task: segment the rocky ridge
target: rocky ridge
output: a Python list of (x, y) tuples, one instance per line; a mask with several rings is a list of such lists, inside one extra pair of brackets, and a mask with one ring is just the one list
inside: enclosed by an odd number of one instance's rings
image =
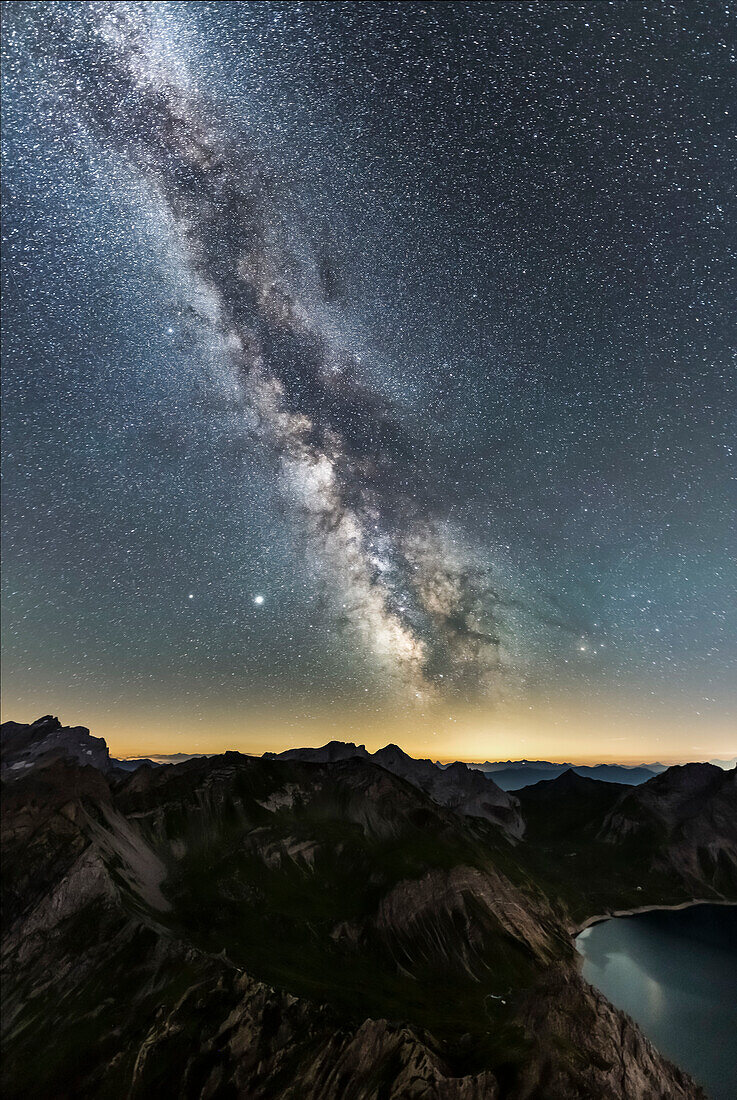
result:
[(264, 753), (266, 759), (295, 759), (316, 763), (357, 757), (370, 760), (422, 790), (440, 805), (446, 806), (464, 815), (484, 818), (500, 826), (511, 837), (520, 838), (524, 831), (524, 822), (519, 812), (519, 805), (515, 797), (501, 790), (493, 780), (477, 770), (458, 762), (443, 768), (431, 761), (411, 757), (396, 745), (390, 744), (370, 755), (363, 746), (333, 741), (320, 748), (292, 749), (280, 754)]

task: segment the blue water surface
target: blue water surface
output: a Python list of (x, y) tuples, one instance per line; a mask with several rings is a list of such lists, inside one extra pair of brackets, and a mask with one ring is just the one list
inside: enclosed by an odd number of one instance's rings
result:
[(577, 946), (584, 958), (583, 976), (604, 993), (611, 1002), (631, 1016), (660, 1051), (694, 1077), (714, 1100), (737, 1100), (737, 907), (701, 905), (675, 911), (660, 910), (607, 920), (585, 930), (577, 938)]

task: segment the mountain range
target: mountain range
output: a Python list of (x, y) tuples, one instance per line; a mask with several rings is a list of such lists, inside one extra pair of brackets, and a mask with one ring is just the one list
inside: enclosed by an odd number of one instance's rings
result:
[[(658, 762), (632, 765), (613, 763), (591, 765), (535, 760), (510, 760), (482, 763), (468, 763), (467, 766), (493, 777), (498, 786), (505, 790), (517, 790), (546, 779), (551, 779), (569, 770), (588, 778), (633, 785), (639, 785), (666, 770), (669, 766)], [(714, 759), (708, 762), (725, 770), (730, 770), (737, 765), (737, 758), (725, 759)], [(436, 762), (437, 767), (444, 768), (451, 765)]]
[(514, 791), (542, 781), (552, 779), (570, 770), (581, 776), (602, 781), (620, 783), (628, 785), (638, 785), (651, 779), (657, 774), (656, 770), (642, 766), (628, 766), (613, 764), (602, 764), (590, 766), (567, 764), (529, 764), (525, 762), (519, 766), (512, 766), (488, 770), (480, 769), (486, 775), (492, 777), (498, 786), (505, 790)]
[(671, 768), (636, 787), (590, 779), (571, 770), (510, 795), (480, 770), (415, 760), (393, 745), (374, 754), (341, 744), (258, 758), (232, 753), (125, 771), (111, 757), (103, 740), (48, 716), (28, 726), (10, 722), (2, 726), (3, 990), (3, 1095), (8, 1098), (125, 1097), (298, 1097), (313, 1100), (438, 1100), (704, 1097), (698, 1085), (656, 1051), (635, 1025), (582, 980), (572, 934), (592, 917), (616, 910), (702, 898), (737, 900), (737, 774), (704, 763)]
[[(501, 772), (518, 769), (522, 770), (526, 769), (558, 772), (572, 768), (585, 768), (589, 770), (587, 766), (566, 762), (543, 760), (532, 760), (524, 759), (514, 760), (510, 759), (505, 761), (468, 762), (467, 766), (479, 770), (490, 773)], [(620, 764), (601, 765), (621, 768), (623, 772), (643, 768), (654, 775), (666, 769), (667, 765), (657, 762), (656, 763), (632, 765)], [(449, 765), (436, 762), (439, 767), (445, 767)]]
[[(569, 770), (588, 778), (621, 784), (636, 785), (646, 782), (668, 768), (660, 762), (644, 765), (628, 765), (613, 763), (590, 765), (524, 759), (477, 763), (426, 761), (415, 761), (416, 764), (431, 765), (441, 771), (451, 770), (458, 776), (461, 768), (482, 773), (492, 778), (497, 787), (504, 791), (515, 791), (542, 781), (554, 778)], [(291, 749), (279, 754), (265, 752), (267, 758), (299, 759), (325, 762), (335, 759), (344, 759), (350, 756), (360, 756), (365, 759), (374, 759), (385, 767), (388, 750), (399, 751), (396, 746), (389, 746), (373, 754), (369, 753), (363, 745), (333, 741), (319, 748), (303, 748)], [(714, 760), (710, 762), (726, 770), (733, 768), (737, 763), (737, 758), (730, 760)]]
[(287, 750), (281, 754), (265, 753), (264, 759), (299, 760), (312, 763), (323, 763), (356, 758), (370, 761), (405, 779), (426, 793), (437, 803), (449, 807), (466, 816), (482, 817), (499, 825), (504, 831), (513, 836), (521, 836), (524, 828), (517, 800), (505, 792), (488, 776), (459, 762), (452, 763), (443, 769), (437, 767), (432, 761), (412, 758), (397, 746), (390, 744), (373, 754), (368, 753), (364, 746), (334, 741), (320, 748), (304, 748)]

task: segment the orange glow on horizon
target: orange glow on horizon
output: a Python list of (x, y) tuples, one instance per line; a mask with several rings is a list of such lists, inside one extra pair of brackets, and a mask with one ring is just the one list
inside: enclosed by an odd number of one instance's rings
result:
[(429, 711), (378, 712), (369, 710), (305, 707), (301, 713), (254, 704), (241, 708), (214, 703), (187, 710), (141, 700), (136, 709), (112, 713), (96, 701), (58, 700), (53, 707), (6, 699), (2, 718), (30, 722), (47, 712), (57, 714), (64, 725), (85, 725), (93, 735), (104, 737), (114, 757), (140, 757), (187, 753), (217, 754), (232, 750), (254, 755), (296, 747), (318, 747), (332, 740), (360, 743), (372, 752), (392, 742), (414, 757), (473, 763), (528, 759), (591, 765), (601, 763), (683, 763), (696, 760), (729, 759), (737, 754), (737, 737), (729, 720), (717, 714), (695, 726), (693, 718), (662, 706), (659, 712), (633, 714), (632, 708), (598, 700), (595, 705), (564, 699), (535, 706), (521, 703), (492, 709), (480, 706)]

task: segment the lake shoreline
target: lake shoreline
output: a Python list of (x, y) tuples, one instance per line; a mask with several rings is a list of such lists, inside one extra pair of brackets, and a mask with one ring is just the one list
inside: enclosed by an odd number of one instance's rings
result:
[[(591, 917), (580, 925), (586, 935), (573, 940), (580, 978), (620, 1012), (631, 1019), (658, 1052), (671, 1063), (679, 1067), (716, 1100), (733, 1100), (737, 1095), (737, 1073), (728, 1035), (737, 1034), (737, 1005), (734, 1000), (737, 963), (735, 928), (737, 901), (723, 898), (694, 898), (677, 904), (663, 905), (650, 904)], [(644, 921), (620, 919), (646, 913), (671, 915)]]
[(587, 918), (585, 922), (575, 927), (571, 934), (573, 940), (588, 928), (613, 918), (637, 915), (643, 913), (657, 911), (676, 911), (702, 905), (737, 906), (737, 900), (721, 899), (709, 899), (699, 898), (675, 904), (651, 904), (627, 909), (613, 910)]

